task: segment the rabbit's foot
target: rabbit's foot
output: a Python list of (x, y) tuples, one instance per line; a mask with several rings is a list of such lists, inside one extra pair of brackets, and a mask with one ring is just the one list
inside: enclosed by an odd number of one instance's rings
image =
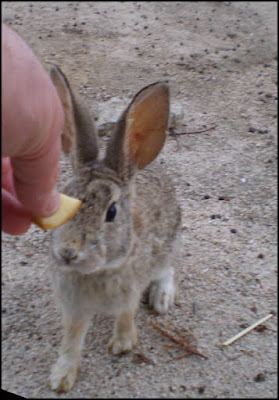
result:
[(149, 294), (149, 303), (158, 313), (163, 314), (167, 312), (169, 308), (174, 303), (175, 295), (174, 275), (172, 267), (171, 269), (166, 270), (161, 274), (160, 278), (151, 282)]
[(115, 322), (114, 333), (110, 341), (109, 340), (108, 348), (111, 353), (115, 355), (126, 353), (132, 350), (132, 349), (137, 343), (137, 333), (134, 321), (134, 314), (135, 310), (130, 310), (124, 312), (118, 316)]
[(52, 369), (48, 383), (52, 390), (56, 391), (57, 393), (68, 392), (72, 388), (77, 376), (78, 370), (78, 363), (71, 360), (65, 356), (60, 356), (57, 361), (54, 365)]
[(132, 331), (130, 332), (120, 336), (114, 335), (113, 336), (109, 342), (108, 347), (108, 349), (112, 354), (117, 355), (124, 354), (130, 352), (137, 343), (137, 335), (136, 331)]

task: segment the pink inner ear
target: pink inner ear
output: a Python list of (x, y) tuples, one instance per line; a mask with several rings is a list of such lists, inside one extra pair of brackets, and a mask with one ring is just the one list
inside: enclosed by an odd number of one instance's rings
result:
[(133, 136), (130, 141), (130, 154), (133, 161), (136, 162), (138, 168), (141, 169), (148, 165), (152, 160), (156, 158), (163, 146), (165, 139), (165, 135), (161, 135), (161, 131), (154, 129), (151, 131), (146, 131), (146, 136), (138, 133)]
[(143, 168), (156, 158), (160, 151), (164, 143), (168, 121), (169, 107), (168, 93), (165, 87), (158, 86), (154, 88), (147, 96), (132, 105), (127, 117), (128, 125), (128, 151), (130, 160), (136, 163), (139, 169)]

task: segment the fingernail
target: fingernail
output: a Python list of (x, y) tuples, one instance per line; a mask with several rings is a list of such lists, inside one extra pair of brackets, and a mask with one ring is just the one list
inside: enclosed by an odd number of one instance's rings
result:
[(50, 198), (46, 204), (45, 211), (45, 216), (50, 216), (56, 212), (59, 209), (60, 205), (60, 196), (58, 191), (57, 188), (54, 188), (53, 190)]

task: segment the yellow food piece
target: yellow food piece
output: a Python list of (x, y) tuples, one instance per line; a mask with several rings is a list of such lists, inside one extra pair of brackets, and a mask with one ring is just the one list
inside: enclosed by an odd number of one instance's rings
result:
[(48, 229), (54, 229), (64, 224), (74, 216), (78, 211), (82, 205), (82, 201), (78, 199), (60, 193), (61, 205), (57, 212), (52, 215), (48, 217), (33, 217), (31, 221), (40, 227), (45, 230)]

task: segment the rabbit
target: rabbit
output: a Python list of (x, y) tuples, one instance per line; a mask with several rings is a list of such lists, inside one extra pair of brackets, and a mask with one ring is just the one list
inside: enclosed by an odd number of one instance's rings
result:
[(63, 149), (70, 157), (74, 175), (65, 186), (63, 192), (82, 200), (83, 204), (77, 214), (63, 226), (53, 231), (50, 261), (50, 271), (56, 300), (62, 309), (64, 331), (59, 357), (51, 370), (49, 385), (55, 392), (66, 392), (73, 387), (79, 367), (83, 343), (93, 312), (104, 313), (115, 317), (115, 325), (112, 337), (108, 344), (109, 351), (114, 355), (131, 351), (138, 341), (134, 317), (143, 293), (149, 287), (149, 303), (159, 313), (166, 313), (175, 300), (175, 264), (179, 254), (181, 230), (181, 213), (173, 185), (161, 164), (154, 162), (150, 167), (146, 168), (159, 154), (165, 141), (169, 114), (169, 90), (166, 82), (156, 82), (140, 90), (120, 117), (108, 143), (104, 157), (100, 160), (96, 132), (87, 109), (71, 88), (67, 79), (59, 68), (53, 64), (49, 72), (63, 105), (65, 118), (62, 140)]

